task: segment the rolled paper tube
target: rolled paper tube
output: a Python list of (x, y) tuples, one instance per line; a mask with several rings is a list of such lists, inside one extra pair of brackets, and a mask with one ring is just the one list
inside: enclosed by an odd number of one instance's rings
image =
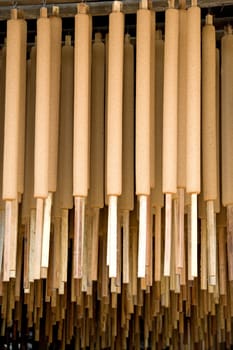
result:
[(178, 47), (179, 25), (179, 11), (173, 8), (169, 8), (166, 12), (165, 25), (165, 36), (164, 59), (164, 88), (163, 111), (163, 193), (176, 193), (177, 189), (177, 122), (178, 82)]
[(5, 229), (4, 220), (5, 212), (4, 214), (5, 207), (5, 203), (2, 199), (2, 187), (3, 165), (3, 156), (4, 134), (4, 125), (5, 103), (5, 85), (6, 63), (6, 49), (5, 47), (1, 50), (0, 69), (0, 165), (1, 163), (0, 170), (0, 273), (2, 273), (2, 267), (4, 243), (4, 235)]
[(90, 190), (89, 194), (90, 202), (90, 207), (99, 208), (103, 208), (104, 204), (104, 133), (104, 101), (105, 71), (104, 73), (105, 65), (105, 46), (102, 40), (100, 33), (95, 33), (95, 40), (92, 47), (92, 82), (91, 86), (92, 90), (91, 95), (91, 128), (90, 171)]
[(127, 33), (125, 37), (124, 54), (124, 74), (123, 97), (123, 135), (122, 172), (122, 194), (119, 198), (119, 208), (123, 210), (133, 210), (134, 206), (134, 50), (133, 46), (130, 41), (130, 37)]
[(205, 201), (212, 201), (217, 199), (217, 138), (216, 129), (217, 125), (216, 114), (216, 40), (215, 29), (213, 25), (213, 17), (210, 15), (206, 15), (206, 24), (203, 28), (202, 35), (202, 148), (203, 188), (203, 196)]
[(25, 101), (25, 81), (22, 79), (26, 79), (26, 21), (17, 18), (17, 11), (15, 8), (12, 12), (12, 18), (7, 21), (7, 37), (6, 60), (6, 81), (5, 104), (5, 119), (4, 142), (3, 175), (3, 199), (8, 200), (18, 199), (18, 183), (19, 159), (21, 159), (19, 152), (22, 148), (19, 149), (20, 142), (20, 124), (23, 114), (23, 104), (20, 98)]
[(84, 3), (84, 8), (78, 8), (79, 13), (75, 17), (75, 41), (74, 64), (74, 136), (73, 145), (74, 143), (73, 152), (73, 195), (87, 197), (89, 184), (88, 185), (89, 177), (88, 173), (89, 167), (88, 163), (89, 141), (89, 88), (90, 52), (90, 18), (87, 12), (87, 6)]
[(154, 163), (155, 155), (155, 98), (154, 100), (155, 92), (155, 67), (156, 63), (155, 58), (156, 58), (155, 53), (155, 33), (156, 35), (155, 29), (156, 23), (155, 12), (151, 10), (151, 58), (150, 62), (151, 66), (150, 70), (151, 72), (151, 76), (150, 97), (151, 95), (150, 102), (150, 111), (151, 117), (150, 138), (151, 143), (150, 156), (151, 160), (150, 169), (150, 178), (151, 188), (155, 188), (155, 161)]
[(4, 210), (5, 206), (5, 202), (2, 200), (2, 196), (3, 176), (3, 160), (4, 140), (4, 127), (5, 107), (5, 86), (6, 66), (6, 47), (4, 46), (1, 51), (0, 72), (0, 165), (1, 163), (0, 172), (0, 210)]
[(26, 128), (25, 153), (25, 182), (27, 185), (25, 188), (23, 199), (22, 208), (22, 215), (25, 217), (30, 215), (30, 209), (36, 208), (35, 200), (33, 195), (34, 177), (34, 147), (35, 125), (35, 96), (36, 74), (36, 48), (35, 46), (31, 48), (30, 57), (30, 70), (28, 70), (27, 98)]
[(216, 213), (220, 213), (221, 208), (220, 199), (220, 146), (220, 96), (220, 54), (219, 49), (216, 49), (216, 111), (217, 125), (216, 129), (217, 133), (217, 199), (215, 202), (215, 211)]
[[(50, 16), (51, 51), (50, 60), (51, 67), (50, 98), (50, 117), (49, 140), (49, 165), (48, 172), (49, 170), (48, 187), (49, 192), (55, 192), (57, 185), (57, 172), (58, 150), (59, 121), (60, 101), (60, 87), (61, 65), (61, 54), (62, 26), (62, 22), (61, 18), (57, 15)], [(58, 9), (57, 7), (54, 7), (54, 11)]]
[(34, 196), (37, 198), (47, 198), (48, 194), (48, 174), (49, 152), (49, 139), (50, 107), (50, 93), (51, 71), (50, 57), (51, 51), (51, 36), (50, 32), (51, 30), (50, 21), (47, 17), (47, 8), (41, 8), (41, 16), (37, 21), (37, 54), (36, 65), (37, 63), (36, 72), (36, 96), (35, 119), (35, 148), (34, 171)]
[(75, 217), (74, 240), (74, 244), (73, 255), (74, 259), (73, 276), (75, 278), (82, 278), (84, 273), (83, 258), (85, 217), (85, 200), (88, 194), (89, 184), (89, 166), (90, 154), (89, 156), (90, 147), (89, 143), (90, 137), (90, 80), (91, 74), (90, 70), (91, 66), (91, 53), (90, 49), (91, 41), (92, 20), (88, 13), (89, 9), (87, 5), (82, 3), (77, 6), (78, 13), (75, 17), (75, 40), (74, 63), (74, 123), (73, 146), (73, 194), (75, 197)]
[[(27, 80), (26, 84), (27, 86), (26, 107), (26, 119), (25, 123), (26, 129), (25, 138), (26, 136), (25, 145), (25, 180), (27, 180), (28, 170), (28, 160), (27, 162), (28, 154), (27, 156), (28, 150), (28, 141), (29, 135), (28, 120), (30, 113), (30, 108), (31, 102), (30, 104), (31, 98), (30, 94), (31, 86), (31, 59), (27, 59)], [(22, 204), (22, 212), (21, 214), (24, 221), (25, 217), (29, 217), (30, 215), (29, 202), (29, 192), (26, 185), (26, 187), (24, 193)]]
[(187, 11), (183, 8), (179, 10), (179, 50), (178, 73), (178, 126), (177, 165), (177, 188), (186, 188), (186, 109), (187, 111), (186, 105), (187, 101), (186, 97), (187, 91), (186, 92), (187, 84), (187, 49), (186, 51), (187, 43)]
[(137, 17), (136, 50), (136, 195), (150, 195), (150, 118), (150, 75), (151, 39), (150, 41), (151, 33), (151, 12), (147, 9), (139, 9), (137, 12)]
[(26, 108), (26, 54), (27, 26), (26, 21), (21, 19), (22, 23), (22, 30), (23, 32), (21, 37), (20, 62), (20, 101), (19, 114), (20, 112), (19, 121), (19, 146), (18, 150), (19, 154), (18, 165), (18, 193), (22, 194), (24, 191), (24, 175), (25, 161), (24, 163), (25, 157), (25, 130)]
[(201, 83), (200, 74), (201, 69), (200, 42), (200, 30), (201, 26), (200, 21), (200, 7), (193, 6), (188, 9), (187, 18), (187, 95), (187, 124), (186, 145), (187, 149), (186, 156), (186, 188), (188, 193), (200, 193), (200, 114), (200, 81)]
[(109, 31), (108, 66), (108, 80), (107, 127), (107, 194), (117, 196), (121, 195), (122, 189), (122, 120), (123, 98), (123, 67), (124, 33), (124, 14), (119, 11), (114, 11), (110, 14), (109, 21)]
[(60, 125), (59, 148), (58, 181), (59, 203), (59, 207), (65, 209), (71, 209), (73, 206), (72, 187), (73, 183), (73, 168), (72, 164), (73, 156), (73, 109), (74, 87), (74, 50), (71, 44), (71, 36), (66, 36), (66, 42), (62, 49), (61, 81), (61, 92), (60, 115)]
[(233, 104), (233, 68), (232, 64), (233, 54), (233, 39), (232, 28), (228, 25), (227, 31), (222, 38), (221, 43), (221, 60), (222, 64), (221, 77), (221, 97), (222, 101), (221, 103), (222, 111), (221, 124), (222, 136), (221, 140), (222, 144), (222, 154), (221, 152), (222, 160), (222, 203), (224, 206), (233, 205), (233, 188), (232, 184), (233, 172), (233, 152), (231, 151), (233, 148), (233, 140), (232, 136), (233, 128), (233, 116), (232, 112)]
[(161, 131), (163, 127), (163, 84), (164, 66), (163, 68), (164, 60), (164, 42), (162, 39), (162, 35), (161, 31), (156, 31), (156, 55), (155, 80), (156, 78), (155, 87), (155, 148), (155, 187), (152, 191), (151, 199), (151, 203), (153, 207), (164, 207), (164, 196), (162, 190), (162, 133)]
[[(104, 133), (105, 139), (105, 143), (104, 141), (105, 149), (105, 171), (104, 175), (106, 180), (107, 178), (107, 128), (108, 130), (107, 126), (108, 120), (107, 121), (108, 107), (108, 97), (107, 99), (108, 93), (108, 61), (109, 53), (108, 55), (109, 41), (109, 36), (108, 32), (105, 36), (105, 135)], [(108, 205), (107, 186), (107, 182), (105, 179), (105, 185), (104, 183), (105, 189), (105, 196), (104, 201), (105, 199), (105, 205)]]

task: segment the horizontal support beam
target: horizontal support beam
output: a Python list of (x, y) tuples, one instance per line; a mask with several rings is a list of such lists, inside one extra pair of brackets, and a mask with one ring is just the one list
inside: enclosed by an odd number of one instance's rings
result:
[[(59, 6), (60, 12), (61, 17), (73, 17), (76, 13), (77, 1), (71, 0), (46, 0), (45, 2), (42, 0), (16, 0), (18, 1), (0, 0), (0, 20), (7, 19), (10, 17), (10, 10), (12, 7), (12, 3), (20, 9), (24, 11), (24, 17), (27, 19), (31, 19), (39, 17), (39, 10), (41, 6), (45, 3), (49, 11), (51, 10), (53, 5)], [(111, 12), (112, 6), (112, 1), (90, 1), (86, 0), (85, 3), (89, 4), (90, 8), (90, 13), (94, 16), (103, 15), (107, 15)], [(200, 7), (207, 8), (222, 6), (226, 6), (233, 5), (233, 0), (224, 0), (226, 1), (218, 0), (199, 0), (198, 3)], [(135, 13), (139, 6), (139, 0), (123, 0), (123, 9), (124, 13), (128, 14)], [(166, 0), (152, 0), (152, 9), (159, 11), (164, 11), (167, 7), (168, 1)], [(191, 0), (187, 0), (187, 6), (190, 6)]]

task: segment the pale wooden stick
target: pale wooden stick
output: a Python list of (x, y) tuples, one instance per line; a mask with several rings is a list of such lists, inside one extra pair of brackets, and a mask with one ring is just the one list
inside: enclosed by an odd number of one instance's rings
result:
[(51, 248), (52, 250), (53, 248), (53, 259), (51, 259), (52, 267), (52, 290), (57, 289), (59, 288), (60, 274), (61, 273), (60, 268), (60, 257), (61, 247), (60, 243), (61, 229), (61, 218), (59, 217), (54, 217), (53, 220), (53, 233), (54, 231), (53, 238), (53, 244)]
[(43, 210), (44, 202), (42, 198), (37, 198), (36, 205), (36, 219), (35, 238), (35, 245), (34, 264), (34, 279), (38, 280), (39, 278), (40, 280), (41, 260), (41, 250), (42, 246), (43, 226)]
[(216, 275), (217, 271), (216, 254), (216, 216), (214, 208), (214, 201), (207, 201), (207, 234), (208, 254), (208, 281), (209, 285), (216, 285)]
[(175, 270), (175, 274), (180, 274), (181, 270), (180, 270), (178, 262), (179, 258), (178, 256), (180, 252), (179, 251), (179, 227), (179, 200), (178, 196), (175, 196), (173, 202), (173, 217), (172, 230), (173, 234), (172, 241), (172, 250), (174, 250), (173, 255), (173, 262)]
[(45, 200), (44, 205), (44, 211), (43, 224), (42, 243), (41, 262), (41, 267), (44, 271), (46, 275), (43, 277), (47, 277), (46, 270), (48, 269), (49, 259), (50, 236), (51, 222), (51, 217), (52, 197), (52, 193), (50, 192), (49, 191), (48, 196)]
[(140, 197), (139, 195), (139, 228), (138, 249), (138, 270), (137, 274), (139, 278), (145, 278), (146, 268), (146, 249), (147, 241), (146, 243), (147, 233), (147, 196), (145, 196), (141, 195)]
[(160, 207), (156, 207), (155, 210), (155, 237), (154, 246), (155, 244), (154, 251), (154, 280), (157, 281), (161, 281), (161, 245), (162, 237), (161, 218), (161, 209)]
[(0, 210), (0, 274), (2, 273), (3, 259), (4, 242), (4, 230), (5, 214), (5, 210), (1, 209)]
[(188, 279), (189, 281), (193, 280), (193, 278), (191, 270), (191, 206), (190, 203), (187, 207), (187, 220), (188, 224), (187, 233), (187, 245), (188, 263)]
[(5, 282), (9, 281), (10, 275), (9, 277), (10, 261), (10, 252), (11, 232), (11, 225), (12, 209), (12, 205), (11, 201), (6, 201), (5, 204), (5, 226), (4, 245), (4, 252), (3, 271), (3, 281)]
[(191, 273), (192, 277), (197, 277), (198, 273), (197, 254), (197, 243), (198, 236), (197, 238), (198, 233), (197, 226), (197, 217), (198, 219), (197, 212), (197, 195), (196, 193), (192, 193), (191, 196)]
[(23, 285), (24, 293), (28, 293), (30, 292), (29, 273), (29, 260), (30, 242), (30, 218), (27, 218), (27, 219), (24, 226), (25, 233), (24, 234), (24, 241), (23, 239), (24, 245), (24, 270)]
[[(177, 219), (177, 200), (175, 197), (173, 200), (172, 225), (172, 229), (171, 244), (172, 250), (171, 248), (170, 275), (170, 289), (171, 291), (175, 291), (176, 277), (176, 252), (177, 246), (176, 248), (177, 238)], [(175, 217), (176, 215), (176, 219)]]
[(12, 208), (11, 211), (11, 229), (10, 227), (11, 232), (10, 237), (10, 254), (9, 277), (12, 278), (16, 278), (16, 266), (17, 250), (17, 246), (18, 226), (18, 200), (13, 200), (11, 203)]
[(68, 209), (62, 209), (61, 224), (61, 269), (61, 282), (67, 282), (68, 262), (68, 217), (69, 213)]
[(183, 249), (184, 235), (184, 190), (183, 188), (179, 188), (178, 191), (178, 204), (179, 206), (178, 211), (179, 209), (178, 216), (178, 235), (177, 254), (176, 260), (177, 264), (177, 268), (183, 268), (183, 257), (184, 253)]
[(91, 277), (92, 281), (97, 281), (98, 277), (98, 258), (99, 238), (99, 221), (100, 209), (98, 208), (93, 208), (92, 225), (92, 245), (91, 252), (92, 250), (91, 265)]
[(22, 232), (19, 232), (17, 242), (17, 255), (16, 268), (16, 272), (15, 291), (15, 299), (18, 301), (20, 301), (21, 283), (22, 270), (23, 250), (23, 241)]
[(120, 218), (118, 215), (117, 232), (117, 276), (115, 280), (116, 289), (116, 293), (119, 294), (121, 293), (121, 270), (122, 266), (121, 262), (122, 252), (122, 246), (121, 231)]
[(202, 218), (201, 221), (201, 288), (202, 290), (206, 290), (207, 288), (207, 238), (206, 223), (206, 219)]
[(220, 295), (226, 295), (227, 287), (227, 274), (226, 255), (226, 239), (225, 228), (223, 227), (219, 227), (218, 231), (219, 247), (219, 279), (220, 291)]
[(233, 281), (233, 205), (228, 205), (227, 208), (227, 248), (228, 266), (228, 275), (229, 281)]
[(82, 269), (83, 263), (83, 243), (84, 237), (85, 215), (85, 198), (83, 197), (75, 197), (75, 219), (74, 240), (74, 246), (73, 255), (74, 261), (73, 277), (76, 278), (82, 278), (82, 273), (83, 273)]
[(33, 282), (35, 278), (35, 270), (34, 272), (35, 262), (36, 244), (36, 211), (35, 209), (31, 209), (30, 214), (30, 238), (29, 257), (29, 282)]
[(125, 210), (124, 210), (122, 214), (123, 218), (123, 272), (123, 283), (129, 283), (129, 253), (130, 255), (129, 248), (129, 211)]
[(83, 242), (83, 266), (82, 264), (83, 270), (81, 284), (81, 288), (82, 292), (88, 292), (88, 279), (90, 279), (90, 271), (89, 266), (91, 269), (91, 264), (88, 264), (88, 261), (91, 261), (90, 257), (91, 245), (91, 221), (91, 217), (89, 207), (86, 211), (85, 220), (85, 228)]
[(138, 244), (137, 238), (137, 234), (138, 232), (136, 228), (131, 228), (132, 246), (132, 274), (131, 278), (132, 282), (132, 295), (135, 296), (137, 295), (137, 252), (139, 248), (138, 247), (137, 242)]
[(118, 197), (116, 196), (109, 196), (109, 200), (108, 221), (108, 234), (107, 245), (108, 243), (107, 250), (107, 265), (109, 265), (109, 277), (114, 279), (117, 275), (117, 201)]
[(164, 261), (164, 276), (170, 276), (171, 258), (171, 241), (172, 221), (172, 194), (167, 193), (165, 197), (166, 198), (165, 209), (165, 242)]
[[(185, 236), (187, 235), (184, 235), (183, 248), (183, 268), (181, 269), (180, 280), (180, 284), (181, 286), (185, 286), (186, 284), (186, 255), (187, 243), (186, 245), (187, 241), (187, 238)], [(187, 230), (186, 231), (187, 233)]]

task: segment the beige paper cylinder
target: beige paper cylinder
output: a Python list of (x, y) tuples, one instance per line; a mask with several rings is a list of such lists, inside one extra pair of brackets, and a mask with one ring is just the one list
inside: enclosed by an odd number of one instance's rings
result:
[(105, 135), (104, 133), (105, 139), (105, 144), (104, 142), (105, 148), (105, 170), (104, 174), (105, 178), (105, 182), (104, 186), (105, 190), (105, 195), (104, 202), (105, 200), (105, 205), (108, 205), (108, 198), (109, 200), (107, 193), (107, 180), (106, 182), (107, 176), (107, 127), (108, 119), (107, 121), (108, 101), (108, 97), (107, 99), (108, 93), (108, 61), (109, 53), (108, 55), (109, 49), (108, 51), (109, 43), (109, 35), (110, 34), (106, 33), (105, 38)]
[(100, 33), (95, 33), (95, 40), (92, 47), (92, 70), (91, 103), (91, 132), (90, 165), (90, 191), (89, 193), (90, 207), (99, 208), (103, 208), (104, 204), (104, 139), (105, 141), (104, 132), (104, 98), (105, 76), (105, 47)]
[(163, 112), (163, 193), (176, 193), (177, 187), (177, 127), (178, 85), (178, 47), (179, 25), (179, 11), (170, 7), (166, 12), (165, 17), (165, 36), (164, 59), (164, 89)]
[(188, 193), (200, 193), (200, 136), (201, 138), (200, 129), (200, 91), (201, 73), (200, 40), (201, 36), (200, 31), (201, 26), (200, 19), (200, 8), (195, 6), (188, 8), (187, 21), (188, 24), (187, 29), (187, 124), (186, 145), (187, 149), (186, 156), (186, 188)]
[(186, 96), (187, 92), (186, 90), (187, 86), (187, 23), (187, 11), (184, 9), (179, 9), (179, 50), (178, 73), (178, 130), (177, 161), (177, 188), (186, 188), (186, 112), (187, 108), (186, 106), (187, 100)]
[(4, 127), (5, 107), (5, 86), (6, 66), (6, 47), (4, 46), (1, 51), (0, 70), (0, 165), (1, 163), (0, 170), (0, 209), (3, 210), (5, 209), (5, 203), (2, 199), (2, 195), (3, 177), (3, 159), (4, 139)]
[(59, 120), (60, 102), (60, 86), (61, 64), (61, 57), (62, 23), (62, 19), (58, 16), (50, 17), (51, 51), (50, 62), (51, 66), (50, 99), (50, 116), (49, 139), (49, 169), (48, 188), (49, 192), (55, 192), (57, 185), (57, 173), (58, 151)]
[(215, 202), (215, 213), (219, 213), (221, 209), (220, 190), (220, 171), (221, 166), (220, 159), (220, 155), (221, 149), (220, 151), (221, 146), (220, 139), (220, 92), (220, 50), (216, 48), (216, 112), (217, 124), (216, 128), (217, 134), (217, 199)]
[(134, 48), (130, 40), (130, 37), (127, 33), (125, 37), (124, 52), (124, 72), (123, 95), (123, 139), (122, 168), (122, 194), (119, 198), (119, 208), (123, 210), (133, 210), (134, 206)]
[(107, 194), (119, 196), (122, 191), (122, 119), (123, 97), (123, 59), (124, 37), (124, 14), (121, 12), (112, 12), (109, 17), (109, 26), (108, 69), (108, 88), (107, 119)]
[[(21, 211), (22, 218), (28, 217), (30, 216), (29, 199), (29, 189), (30, 187), (27, 182), (29, 180), (28, 177), (28, 170), (29, 166), (28, 161), (28, 153), (31, 151), (27, 148), (31, 147), (29, 145), (29, 138), (31, 134), (32, 130), (29, 129), (29, 125), (27, 124), (30, 124), (29, 119), (31, 103), (31, 59), (28, 59), (27, 62), (27, 83), (26, 81), (27, 86), (26, 107), (26, 121), (25, 125), (26, 127), (26, 131), (25, 138), (26, 136), (25, 145), (25, 183), (27, 183), (27, 185), (24, 192), (22, 204), (22, 213)], [(31, 145), (32, 147), (32, 152), (33, 150), (33, 145)]]
[(88, 162), (89, 140), (89, 95), (90, 89), (89, 85), (90, 69), (90, 53), (89, 49), (90, 43), (90, 16), (86, 13), (78, 13), (75, 17), (75, 41), (74, 64), (74, 118), (73, 163), (73, 196), (87, 196), (89, 184), (88, 185), (89, 177), (88, 173), (89, 167)]
[(152, 191), (151, 202), (153, 207), (164, 207), (164, 195), (162, 191), (162, 140), (163, 118), (163, 87), (164, 65), (164, 42), (162, 39), (162, 32), (157, 30), (156, 35), (156, 65), (155, 70), (156, 74), (155, 89), (155, 142), (155, 187)]
[(20, 123), (22, 115), (22, 107), (21, 98), (25, 100), (25, 91), (24, 86), (25, 82), (21, 78), (27, 79), (25, 74), (26, 70), (26, 22), (21, 19), (13, 18), (7, 21), (7, 34), (6, 69), (5, 117), (4, 144), (3, 175), (3, 199), (8, 200), (17, 199), (18, 191), (18, 179), (19, 163), (21, 158), (19, 152), (22, 148), (22, 146), (19, 151), (20, 139)]
[(221, 137), (222, 145), (222, 154), (221, 152), (222, 160), (222, 203), (224, 206), (233, 205), (233, 188), (232, 184), (233, 174), (233, 138), (232, 136), (233, 130), (233, 67), (232, 63), (233, 57), (233, 39), (232, 28), (228, 26), (228, 32), (222, 37), (221, 44), (221, 60), (222, 64), (221, 73), (221, 87), (222, 91), (221, 96), (222, 100), (221, 104), (222, 108), (221, 126), (222, 138)]
[(136, 195), (150, 195), (150, 97), (150, 69), (151, 47), (151, 11), (147, 9), (140, 9), (137, 11), (136, 48)]
[(215, 29), (213, 25), (213, 20), (211, 15), (207, 15), (206, 24), (203, 28), (202, 35), (202, 159), (203, 181), (203, 197), (205, 201), (210, 200), (217, 200), (217, 138), (216, 129), (217, 125), (216, 116), (216, 40)]
[(20, 62), (20, 104), (19, 135), (19, 147), (18, 151), (19, 153), (18, 176), (18, 193), (22, 194), (24, 191), (24, 169), (25, 161), (24, 163), (25, 157), (25, 128), (26, 106), (26, 55), (27, 47), (26, 49), (27, 33), (27, 26), (26, 21), (23, 21), (23, 25), (22, 28), (23, 32), (21, 37)]
[[(35, 209), (36, 207), (36, 199), (35, 201), (33, 190), (34, 192), (34, 167), (35, 145), (35, 111), (36, 89), (36, 68), (37, 70), (36, 59), (37, 54), (36, 50), (36, 46), (32, 48), (30, 54), (31, 65), (30, 90), (30, 117), (26, 116), (31, 119), (30, 120), (27, 125), (26, 128), (26, 133), (27, 131), (27, 126), (29, 129), (28, 133), (29, 139), (28, 143), (29, 141), (30, 146), (27, 147), (30, 148), (29, 155), (28, 163), (29, 167), (28, 172), (28, 180), (24, 182), (28, 185), (25, 188), (29, 186), (28, 192), (29, 190), (30, 199), (29, 203), (30, 209)], [(26, 158), (25, 161), (26, 163)]]
[(151, 188), (155, 188), (155, 161), (154, 163), (155, 155), (155, 99), (151, 97), (156, 95), (155, 94), (155, 63), (156, 65), (155, 56), (155, 38), (156, 30), (155, 32), (156, 21), (155, 12), (151, 10), (151, 60), (150, 62), (151, 66), (150, 71), (151, 69), (151, 78), (150, 97), (151, 95), (150, 102), (150, 108), (151, 118), (150, 125), (151, 123), (150, 132), (150, 139), (151, 143), (150, 154), (151, 161), (150, 168), (150, 178)]
[(37, 52), (36, 83), (36, 97), (35, 120), (35, 148), (34, 171), (34, 196), (37, 198), (47, 198), (48, 194), (48, 174), (49, 152), (49, 137), (50, 133), (49, 129), (50, 119), (50, 93), (51, 71), (51, 63), (50, 59), (51, 49), (51, 32), (50, 19), (46, 17), (46, 9), (44, 8), (40, 11), (43, 11), (42, 16), (37, 21)]
[(32, 46), (30, 53), (30, 66), (28, 67), (27, 78), (27, 99), (26, 122), (26, 128), (25, 151), (25, 167), (24, 180), (26, 185), (23, 197), (22, 212), (22, 216), (25, 217), (30, 215), (30, 209), (36, 209), (36, 201), (33, 194), (34, 188), (34, 151), (35, 129), (35, 102), (36, 80), (36, 46)]
[(74, 87), (74, 50), (71, 44), (66, 43), (62, 49), (61, 78), (61, 93), (60, 116), (59, 150), (58, 179), (59, 204), (60, 208), (67, 209), (71, 209), (73, 206), (72, 188), (73, 184), (73, 109)]

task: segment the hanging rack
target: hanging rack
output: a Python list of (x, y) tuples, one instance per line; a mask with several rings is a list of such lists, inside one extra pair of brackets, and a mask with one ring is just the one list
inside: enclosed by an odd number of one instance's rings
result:
[[(60, 7), (60, 13), (61, 17), (73, 17), (76, 13), (77, 1), (71, 0), (46, 0), (46, 6), (50, 12), (53, 6), (56, 5)], [(18, 0), (17, 5), (24, 13), (24, 17), (27, 19), (37, 18), (39, 14), (39, 9), (44, 4), (43, 0)], [(112, 1), (92, 1), (86, 0), (86, 1), (90, 7), (90, 13), (94, 16), (104, 15), (108, 15), (111, 11), (112, 5)], [(198, 2), (199, 6), (203, 8), (218, 7), (233, 5), (233, 0), (199, 0)], [(12, 1), (6, 0), (1, 0), (0, 5), (0, 20), (8, 19), (10, 16), (10, 10), (12, 7)], [(123, 0), (123, 9), (124, 13), (129, 14), (136, 13), (138, 8), (139, 0)], [(152, 9), (159, 11), (164, 11), (167, 7), (167, 0), (152, 0)], [(187, 6), (189, 6), (192, 0), (187, 0)], [(176, 2), (178, 6), (178, 1), (176, 1)], [(77, 2), (81, 2), (80, 0)]]

